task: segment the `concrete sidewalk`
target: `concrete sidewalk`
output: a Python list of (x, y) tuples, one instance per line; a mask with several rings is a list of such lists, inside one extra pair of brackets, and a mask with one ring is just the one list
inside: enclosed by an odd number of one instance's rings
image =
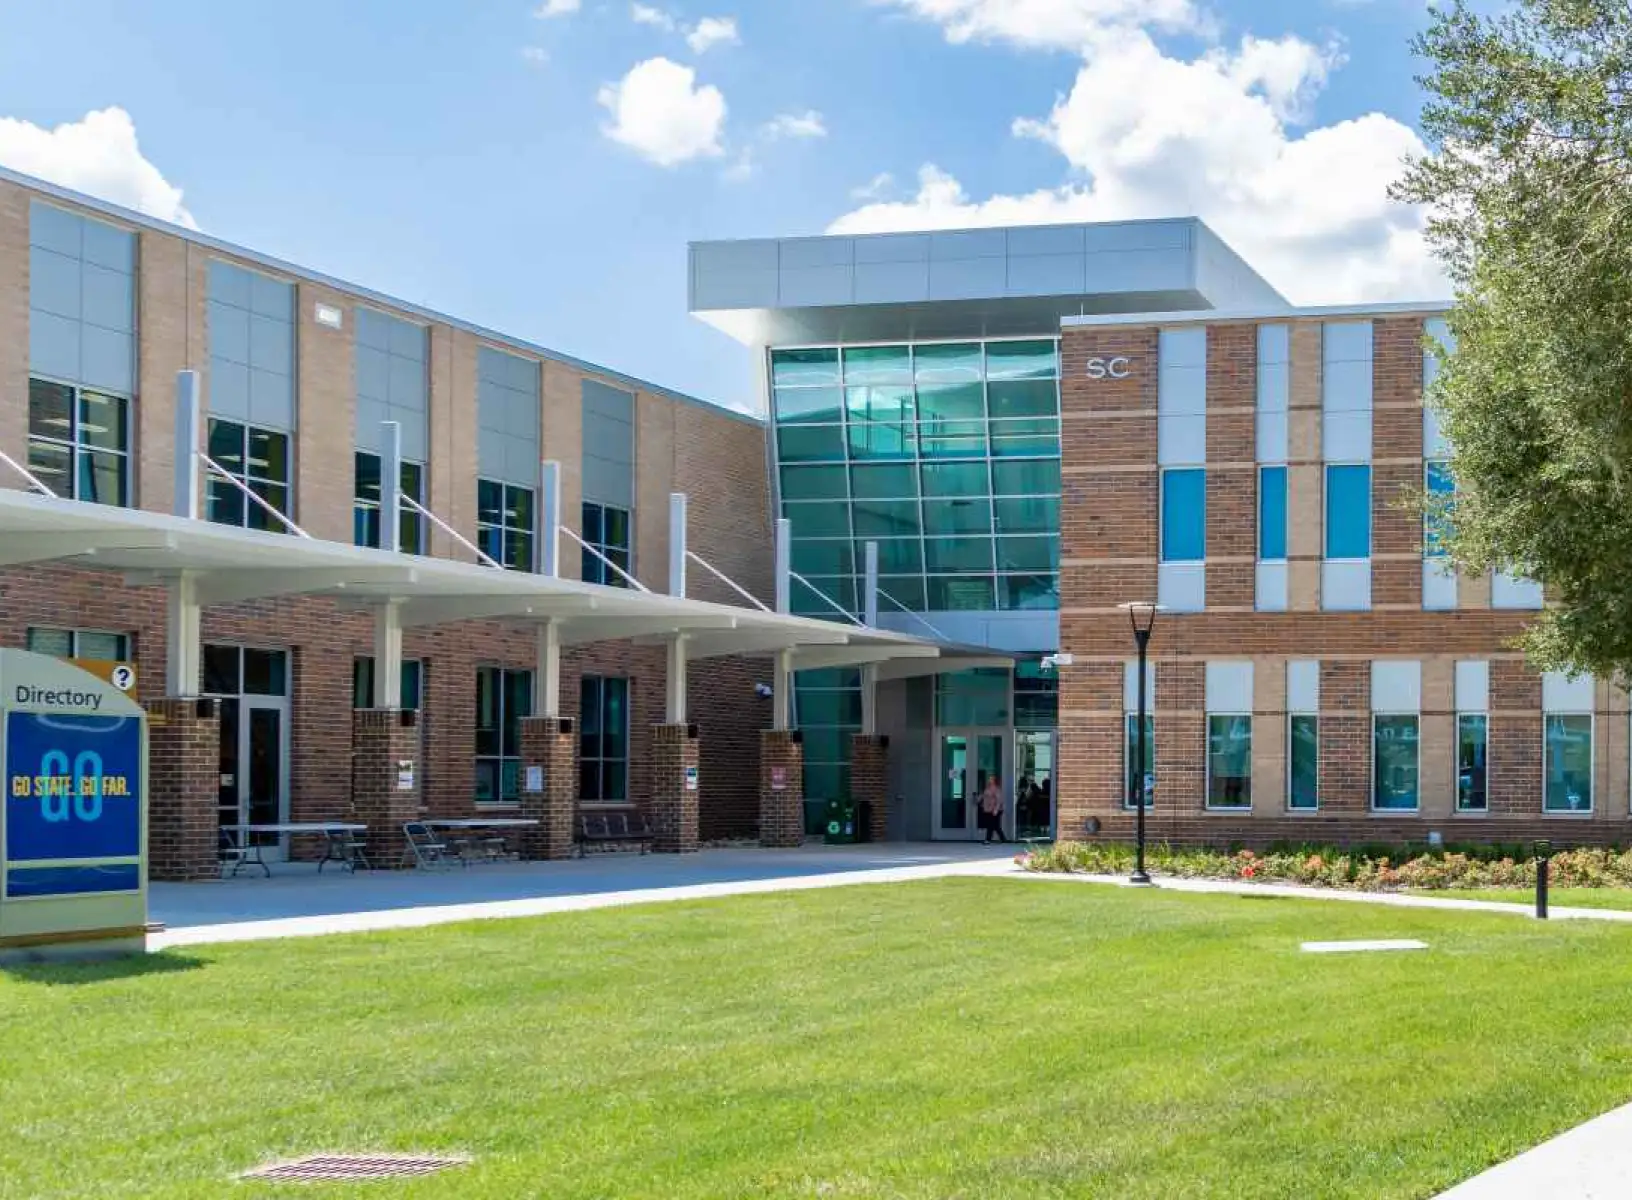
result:
[(1013, 848), (964, 843), (950, 845), (812, 846), (794, 850), (720, 849), (685, 855), (602, 854), (564, 862), (499, 864), (443, 871), (316, 872), (310, 864), (275, 864), (273, 877), (245, 876), (218, 882), (151, 885), (150, 916), (166, 928), (147, 939), (150, 950), (204, 944), (421, 927), (459, 921), (523, 917), (624, 905), (1011, 871)]

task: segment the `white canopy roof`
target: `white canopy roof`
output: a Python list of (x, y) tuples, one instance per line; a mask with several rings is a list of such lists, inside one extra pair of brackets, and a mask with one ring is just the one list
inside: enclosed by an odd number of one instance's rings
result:
[(121, 573), (132, 584), (155, 585), (185, 574), (195, 578), (198, 603), (206, 606), (288, 595), (327, 596), (343, 604), (369, 608), (396, 601), (404, 628), (479, 619), (537, 622), (556, 620), (562, 646), (623, 639), (646, 640), (686, 633), (688, 659), (792, 651), (794, 670), (877, 664), (880, 680), (1013, 664), (1011, 658), (986, 649), (954, 646), (890, 631), (428, 557), (414, 556), (323, 540), (226, 526), (164, 514), (53, 498), (14, 490), (0, 490), (0, 566), (44, 563)]

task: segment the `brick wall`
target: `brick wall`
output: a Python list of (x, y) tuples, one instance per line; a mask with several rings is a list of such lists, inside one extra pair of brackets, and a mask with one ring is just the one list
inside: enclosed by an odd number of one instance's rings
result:
[[(1421, 315), (1389, 313), (1374, 321), (1373, 400), (1373, 612), (1321, 612), (1321, 327), (1317, 320), (1291, 320), (1289, 443), (1289, 610), (1282, 613), (1254, 612), (1256, 325), (1223, 321), (1208, 327), (1208, 547), (1206, 612), (1162, 614), (1155, 628), (1157, 797), (1150, 836), (1184, 840), (1264, 842), (1283, 838), (1359, 840), (1422, 837), (1433, 827), (1449, 839), (1551, 836), (1556, 840), (1611, 840), (1629, 818), (1626, 696), (1600, 685), (1595, 812), (1589, 818), (1541, 815), (1541, 681), (1510, 649), (1526, 614), (1488, 608), (1488, 580), (1463, 580), (1460, 608), (1452, 613), (1421, 610), (1421, 521), (1406, 503), (1422, 487)], [(1154, 596), (1158, 531), (1155, 422), (1158, 330), (1153, 326), (1067, 328), (1062, 339), (1063, 486), (1061, 646), (1075, 661), (1061, 670), (1056, 821), (1063, 836), (1081, 836), (1091, 818), (1113, 836), (1131, 832), (1133, 815), (1122, 808), (1123, 666), (1135, 653), (1126, 617), (1115, 604)], [(1370, 663), (1388, 658), (1422, 662), (1421, 814), (1373, 813)], [(1205, 662), (1244, 657), (1255, 661), (1253, 809), (1250, 814), (1206, 811)], [(1455, 813), (1453, 668), (1458, 660), (1490, 661), (1490, 813)], [(1290, 814), (1285, 807), (1285, 668), (1293, 658), (1321, 662), (1319, 812)], [(1089, 357), (1128, 356), (1127, 379), (1090, 379)]]
[(148, 779), (148, 834), (150, 875), (155, 880), (192, 881), (214, 878), (219, 875), (218, 853), (217, 784), (219, 768), (219, 722), (214, 701), (184, 700), (156, 700), (147, 703), (149, 730)]
[[(759, 836), (761, 845), (779, 848), (797, 847), (803, 844), (804, 824), (802, 781), (803, 748), (793, 731), (767, 730), (760, 734), (759, 804)], [(783, 772), (782, 787), (773, 787), (774, 771)], [(856, 766), (852, 763), (853, 781)], [(857, 793), (853, 782), (852, 793)]]
[[(405, 856), (407, 845), (403, 825), (421, 816), (421, 780), (418, 769), (418, 713), (369, 709), (353, 711), (352, 736), (354, 749), (350, 776), (351, 812), (322, 814), (326, 818), (348, 817), (368, 826), (366, 841), (369, 860), (374, 869), (396, 869), (412, 864)], [(414, 773), (411, 787), (400, 787), (399, 770), (403, 762), (413, 764)]]

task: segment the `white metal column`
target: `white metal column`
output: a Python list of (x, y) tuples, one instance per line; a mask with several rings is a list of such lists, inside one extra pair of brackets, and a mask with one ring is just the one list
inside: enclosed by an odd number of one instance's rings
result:
[(197, 454), (200, 438), (201, 406), (201, 388), (198, 371), (184, 370), (177, 373), (176, 394), (174, 515), (189, 519), (198, 519), (200, 512), (200, 476)]
[(390, 600), (374, 609), (373, 656), (374, 660), (372, 706), (377, 709), (398, 709), (401, 705), (402, 667), (402, 630), (400, 601)]
[(546, 460), (541, 463), (538, 527), (539, 551), (539, 572), (548, 577), (559, 577), (560, 571), (561, 479), (561, 467), (558, 461)]
[(168, 582), (166, 617), (166, 695), (172, 697), (190, 697), (198, 695), (201, 681), (201, 606), (197, 598), (197, 578), (192, 574), (184, 572)]
[(552, 618), (538, 625), (536, 632), (536, 666), (533, 682), (533, 711), (535, 716), (553, 718), (560, 717), (560, 655), (559, 622)]
[(394, 552), (400, 551), (401, 475), (401, 425), (394, 421), (382, 421), (381, 426), (380, 449), (380, 548)]

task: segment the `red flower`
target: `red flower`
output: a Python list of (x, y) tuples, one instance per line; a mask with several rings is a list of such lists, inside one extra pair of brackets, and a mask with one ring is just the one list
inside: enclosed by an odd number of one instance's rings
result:
[(1250, 879), (1254, 877), (1256, 873), (1256, 868), (1255, 864), (1249, 863), (1242, 868), (1241, 873), (1242, 877)]

